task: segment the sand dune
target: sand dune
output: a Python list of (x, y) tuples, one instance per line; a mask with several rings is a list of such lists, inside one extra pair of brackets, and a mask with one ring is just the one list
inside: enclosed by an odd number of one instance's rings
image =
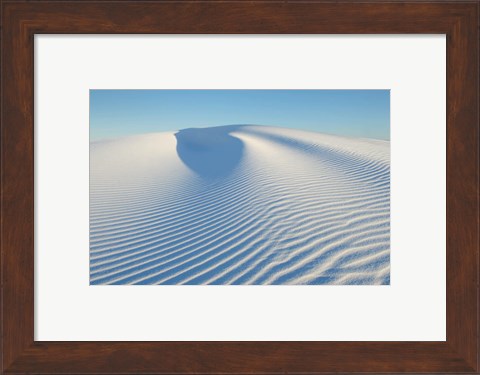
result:
[(211, 128), (186, 129), (176, 132), (156, 133), (90, 143), (90, 284), (390, 284), (390, 145), (388, 141), (348, 138), (276, 127), (231, 125)]

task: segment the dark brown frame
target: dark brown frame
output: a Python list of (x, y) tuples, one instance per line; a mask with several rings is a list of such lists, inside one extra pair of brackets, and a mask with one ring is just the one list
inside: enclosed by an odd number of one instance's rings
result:
[[(125, 374), (158, 373), (345, 373), (357, 372), (388, 373), (396, 372), (479, 373), (479, 293), (479, 61), (479, 1), (354, 2), (350, 1), (228, 1), (144, 1), (6, 1), (2, 2), (1, 93), (1, 369), (4, 374), (46, 373)], [(441, 33), (447, 36), (447, 342), (34, 342), (34, 170), (33, 45), (34, 33), (240, 33), (254, 34), (289, 33), (352, 34)]]

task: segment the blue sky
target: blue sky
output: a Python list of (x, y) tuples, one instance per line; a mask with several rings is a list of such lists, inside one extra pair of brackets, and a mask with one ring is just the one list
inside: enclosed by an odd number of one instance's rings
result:
[(251, 124), (280, 126), (354, 137), (363, 137), (390, 140), (390, 90), (384, 90), (90, 90), (90, 139), (95, 140), (143, 133), (169, 131), (195, 127), (205, 127), (236, 124)]

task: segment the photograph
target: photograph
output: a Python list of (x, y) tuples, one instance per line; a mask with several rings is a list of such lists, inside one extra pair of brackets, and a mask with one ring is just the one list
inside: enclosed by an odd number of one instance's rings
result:
[(89, 95), (89, 155), (89, 283), (95, 285), (390, 285), (390, 89), (343, 90), (311, 89), (191, 89), (127, 90), (91, 89)]

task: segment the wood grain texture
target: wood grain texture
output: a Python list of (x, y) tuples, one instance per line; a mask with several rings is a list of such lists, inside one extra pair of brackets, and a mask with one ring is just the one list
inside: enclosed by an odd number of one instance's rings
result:
[[(455, 25), (447, 40), (447, 340), (450, 346), (478, 371), (478, 284), (479, 260), (478, 256), (479, 244), (479, 140), (478, 87), (479, 75), (478, 34), (472, 33), (473, 28), (478, 28), (478, 9), (465, 14)], [(465, 84), (469, 80), (477, 84)]]
[[(397, 373), (403, 372), (478, 373), (479, 272), (479, 132), (479, 45), (479, 1), (377, 2), (306, 2), (266, 1), (232, 2), (204, 1), (136, 2), (120, 1), (2, 1), (1, 94), (1, 298), (2, 373), (53, 373), (287, 373), (350, 373), (354, 372)], [(447, 342), (225, 342), (150, 342), (33, 342), (34, 318), (34, 221), (33, 38), (36, 33), (227, 33), (231, 34), (284, 33), (305, 34), (446, 33), (447, 40)]]

